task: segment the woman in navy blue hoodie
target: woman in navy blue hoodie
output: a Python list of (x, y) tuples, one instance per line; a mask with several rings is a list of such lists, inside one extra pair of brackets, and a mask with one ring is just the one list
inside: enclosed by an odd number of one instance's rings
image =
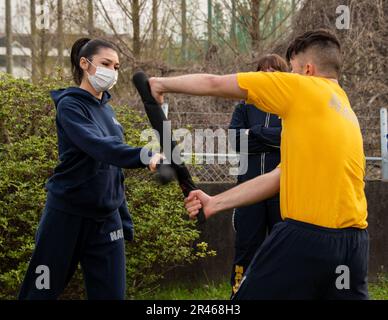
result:
[(46, 205), (37, 231), (35, 249), (19, 294), (19, 299), (56, 299), (63, 291), (80, 263), (83, 271), (88, 299), (125, 299), (125, 266), (124, 239), (131, 240), (133, 236), (132, 222), (128, 210), (124, 192), (124, 177), (122, 169), (147, 167), (153, 172), (162, 155), (152, 153), (145, 149), (130, 147), (123, 142), (123, 128), (115, 117), (112, 107), (108, 104), (111, 97), (108, 91), (117, 83), (119, 60), (116, 47), (111, 43), (104, 40), (83, 38), (74, 43), (71, 53), (72, 70), (75, 83), (79, 86), (51, 92), (57, 111), (56, 121), (60, 162), (46, 186), (48, 192)]

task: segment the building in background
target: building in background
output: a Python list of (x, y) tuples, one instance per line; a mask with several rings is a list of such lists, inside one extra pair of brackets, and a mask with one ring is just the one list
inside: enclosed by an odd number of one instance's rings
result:
[[(28, 69), (30, 68), (30, 48), (26, 47), (25, 44), (30, 28), (29, 23), (29, 1), (24, 0), (11, 0), (13, 32), (14, 33), (12, 46), (13, 62), (13, 70), (14, 76), (25, 78), (29, 77)], [(5, 0), (0, 0), (0, 71), (6, 72), (6, 34), (5, 27), (6, 23), (5, 12)]]
[[(12, 45), (13, 67), (13, 76), (27, 79), (31, 77), (31, 43), (30, 0), (11, 0), (11, 12), (13, 40)], [(87, 35), (87, 30), (85, 25), (86, 7), (87, 1), (77, 0), (63, 0), (64, 14), (64, 33), (66, 37), (71, 36), (77, 37), (81, 35)], [(115, 31), (119, 34), (129, 34), (131, 31), (131, 23), (123, 12), (117, 6), (113, 1), (103, 0), (104, 7), (111, 20), (114, 24)], [(40, 20), (39, 15), (42, 14), (49, 19), (45, 23), (45, 33), (50, 34), (55, 34), (57, 27), (57, 15), (56, 0), (47, 0), (43, 1), (43, 7), (40, 0), (36, 0), (36, 14), (38, 18), (38, 25)], [(0, 72), (6, 72), (6, 31), (5, 0), (0, 0)], [(100, 1), (93, 1), (95, 6), (94, 11), (94, 27), (107, 35), (113, 34), (113, 31), (101, 13), (98, 5)], [(59, 55), (56, 46), (52, 45), (55, 41), (51, 41), (46, 43), (51, 44), (51, 48), (47, 48), (45, 53), (49, 59), (54, 59)], [(69, 48), (64, 47), (64, 54), (65, 57), (70, 55)]]

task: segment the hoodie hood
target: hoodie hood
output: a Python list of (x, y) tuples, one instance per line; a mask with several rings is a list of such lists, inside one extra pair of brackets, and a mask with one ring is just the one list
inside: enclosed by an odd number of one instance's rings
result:
[(101, 100), (98, 99), (92, 95), (92, 94), (85, 90), (78, 87), (71, 87), (64, 89), (54, 90), (50, 92), (51, 97), (54, 102), (56, 107), (57, 107), (59, 103), (64, 97), (71, 96), (82, 100), (85, 101), (85, 100), (92, 105), (98, 106), (102, 106), (106, 104), (110, 101), (111, 97), (110, 93), (107, 91), (103, 92), (103, 95)]

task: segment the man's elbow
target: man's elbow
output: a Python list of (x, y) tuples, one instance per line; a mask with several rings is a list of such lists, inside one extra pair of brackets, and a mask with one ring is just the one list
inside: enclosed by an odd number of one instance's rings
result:
[(208, 88), (210, 92), (212, 94), (220, 92), (221, 87), (222, 85), (221, 76), (209, 74), (207, 75), (206, 76), (206, 83), (208, 84)]

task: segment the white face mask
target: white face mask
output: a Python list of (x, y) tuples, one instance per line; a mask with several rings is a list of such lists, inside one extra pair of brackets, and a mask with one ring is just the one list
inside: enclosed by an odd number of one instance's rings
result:
[(111, 89), (117, 83), (118, 77), (118, 71), (107, 68), (96, 66), (90, 61), (87, 59), (88, 62), (96, 68), (96, 73), (93, 75), (88, 74), (88, 78), (90, 83), (94, 89), (98, 92), (103, 92)]

